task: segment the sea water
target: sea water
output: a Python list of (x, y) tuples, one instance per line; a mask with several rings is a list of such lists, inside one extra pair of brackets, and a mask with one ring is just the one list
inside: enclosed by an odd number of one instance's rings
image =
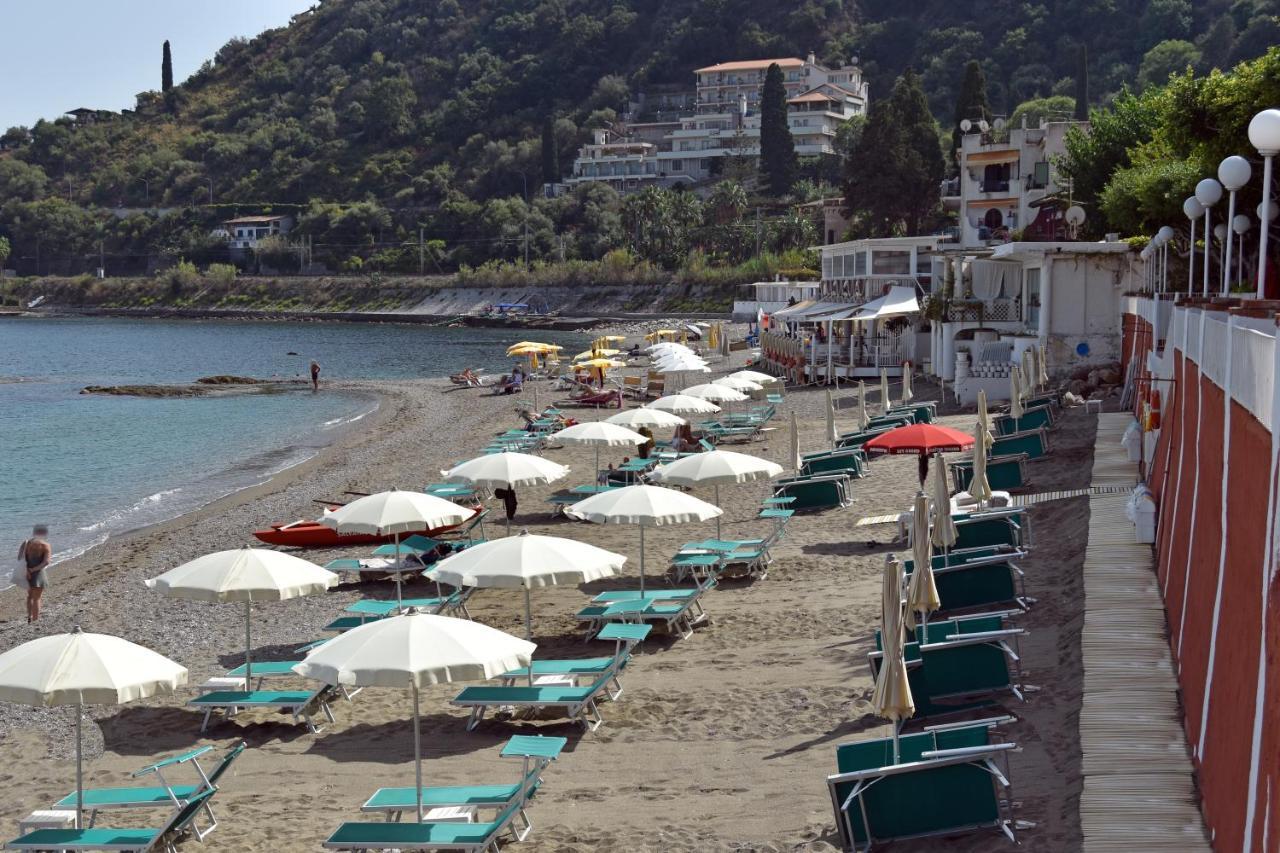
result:
[[(324, 391), (325, 380), (441, 377), (469, 366), (499, 371), (510, 366), (505, 348), (528, 334), (521, 330), (429, 327), (420, 325), (86, 318), (3, 318), (0, 327), (0, 550), (14, 552), (35, 523), (48, 523), (58, 560), (75, 556), (114, 535), (171, 518), (252, 485), (305, 460), (377, 408), (372, 396)], [(199, 377), (222, 374), (282, 379), (305, 379), (312, 359), (321, 364), (321, 394), (311, 394), (309, 387), (285, 393), (158, 398), (80, 394), (89, 385), (190, 383)], [(581, 334), (540, 332), (532, 337), (581, 349), (589, 338)], [(7, 571), (0, 570), (0, 588), (8, 583)]]

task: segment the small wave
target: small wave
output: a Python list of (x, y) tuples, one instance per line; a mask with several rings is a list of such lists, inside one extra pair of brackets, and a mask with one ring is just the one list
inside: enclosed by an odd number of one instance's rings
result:
[(174, 488), (160, 491), (147, 496), (139, 500), (127, 508), (109, 513), (107, 517), (95, 523), (77, 528), (80, 532), (93, 532), (100, 530), (141, 510), (149, 508), (161, 502), (166, 498), (182, 491), (181, 487)]

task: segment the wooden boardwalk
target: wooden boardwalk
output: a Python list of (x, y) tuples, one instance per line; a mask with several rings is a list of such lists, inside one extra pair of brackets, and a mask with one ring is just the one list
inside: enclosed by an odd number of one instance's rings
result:
[(1131, 414), (1100, 414), (1091, 483), (1089, 537), (1084, 565), (1085, 615), (1082, 638), (1084, 681), (1080, 727), (1083, 779), (1080, 809), (1084, 853), (1132, 853), (1149, 850), (1210, 851), (1193, 778), (1193, 770), (1184, 732), (1162, 598), (1155, 575), (1152, 547), (1134, 542), (1134, 527), (1125, 515), (1126, 493), (1105, 493), (1114, 487), (1131, 487), (1137, 482), (1137, 464), (1129, 461), (1120, 441)]

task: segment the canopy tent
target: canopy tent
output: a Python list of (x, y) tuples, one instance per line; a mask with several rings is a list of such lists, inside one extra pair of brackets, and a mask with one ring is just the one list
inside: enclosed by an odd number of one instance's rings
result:
[(893, 286), (886, 295), (862, 305), (851, 318), (856, 321), (868, 321), (909, 314), (918, 313), (920, 309), (915, 288), (904, 286)]

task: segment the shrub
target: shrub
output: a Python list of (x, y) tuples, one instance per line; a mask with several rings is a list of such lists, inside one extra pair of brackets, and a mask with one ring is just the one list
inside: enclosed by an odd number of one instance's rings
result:
[(159, 273), (160, 280), (168, 285), (171, 295), (176, 297), (186, 288), (196, 285), (200, 280), (200, 273), (194, 264), (184, 259), (180, 259), (177, 264)]
[(206, 268), (205, 275), (208, 279), (216, 284), (224, 286), (232, 285), (235, 281), (238, 271), (236, 266), (232, 264), (213, 263)]

